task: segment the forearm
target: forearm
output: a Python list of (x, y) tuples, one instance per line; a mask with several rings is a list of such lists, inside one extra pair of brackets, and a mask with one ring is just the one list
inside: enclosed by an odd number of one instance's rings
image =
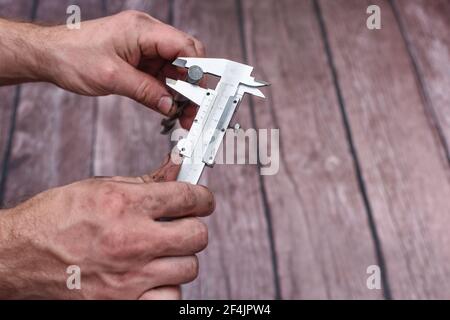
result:
[(46, 50), (46, 42), (44, 30), (49, 28), (26, 23), (11, 22), (0, 18), (0, 85), (14, 84), (24, 82), (47, 80), (43, 71), (46, 65), (48, 65)]

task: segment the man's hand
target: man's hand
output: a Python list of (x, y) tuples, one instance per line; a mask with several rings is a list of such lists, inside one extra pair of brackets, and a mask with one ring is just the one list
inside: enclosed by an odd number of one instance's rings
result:
[[(0, 298), (77, 298), (174, 299), (180, 297), (179, 285), (193, 280), (198, 274), (198, 261), (195, 254), (207, 246), (207, 228), (197, 217), (210, 214), (214, 209), (214, 197), (205, 187), (176, 182), (160, 182), (174, 179), (178, 168), (169, 161), (164, 167), (151, 175), (135, 178), (127, 177), (97, 178), (79, 182), (44, 192), (15, 208), (7, 210), (0, 215)], [(69, 290), (66, 285), (67, 275), (66, 270), (69, 265), (78, 265), (81, 270), (81, 290)]]
[[(144, 13), (135, 11), (125, 11), (116, 15), (100, 19), (82, 22), (80, 29), (69, 29), (65, 26), (48, 27), (8, 22), (0, 19), (0, 42), (4, 48), (0, 53), (0, 84), (14, 83), (24, 81), (49, 81), (63, 88), (80, 94), (95, 96), (117, 94), (129, 97), (165, 115), (172, 115), (176, 110), (172, 95), (167, 89), (164, 83), (165, 77), (180, 78), (184, 71), (171, 65), (172, 61), (179, 56), (203, 57), (205, 53), (202, 43), (193, 37), (159, 21)], [(192, 106), (181, 120), (181, 125), (188, 128), (195, 114)]]

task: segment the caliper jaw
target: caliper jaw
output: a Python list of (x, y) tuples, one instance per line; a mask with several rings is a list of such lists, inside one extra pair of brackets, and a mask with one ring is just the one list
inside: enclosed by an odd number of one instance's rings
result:
[(181, 80), (177, 80), (166, 78), (166, 84), (171, 88), (199, 106), (202, 102), (206, 94), (207, 90), (199, 86)]
[[(264, 98), (263, 93), (257, 88), (268, 85), (268, 83), (256, 80), (250, 75), (254, 67), (224, 59), (202, 58), (178, 58), (172, 63), (177, 67), (192, 68), (195, 72), (188, 71), (188, 81), (166, 79), (166, 84), (174, 90), (199, 106), (198, 111), (187, 137), (178, 142), (177, 147), (184, 158), (177, 180), (189, 182), (193, 184), (197, 183), (205, 165), (213, 166), (215, 157), (228, 127), (242, 97), (246, 93)], [(189, 78), (189, 73), (195, 73), (196, 77), (203, 74), (211, 74), (221, 78), (215, 89), (205, 89), (195, 84), (199, 79), (193, 80)]]

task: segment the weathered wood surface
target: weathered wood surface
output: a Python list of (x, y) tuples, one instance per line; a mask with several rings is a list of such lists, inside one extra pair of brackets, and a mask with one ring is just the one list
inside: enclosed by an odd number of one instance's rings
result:
[[(11, 153), (8, 164), (8, 171), (6, 183), (5, 202), (14, 202), (51, 187), (64, 184), (87, 177), (91, 174), (91, 169), (94, 107), (96, 102), (94, 98), (84, 97), (67, 92), (51, 84), (35, 83), (23, 85), (18, 106)], [(58, 24), (65, 24), (67, 17), (66, 10), (68, 5), (75, 4), (80, 5), (84, 20), (101, 16), (101, 3), (95, 0), (63, 1), (42, 0), (38, 2), (36, 21)]]
[[(450, 249), (450, 236), (448, 230), (450, 223), (450, 192), (448, 164), (443, 153), (443, 148), (435, 128), (427, 117), (412, 65), (391, 6), (385, 1), (338, 0), (334, 1), (320, 1), (332, 51), (343, 99), (369, 199), (385, 259), (393, 298), (450, 298)], [(366, 17), (362, 14), (370, 3), (380, 5), (382, 14), (382, 30), (371, 31), (364, 27)]]
[[(221, 1), (105, 0), (56, 1), (0, 0), (0, 16), (30, 19), (35, 14), (37, 21), (65, 23), (67, 5), (80, 4), (83, 20), (129, 9), (142, 10), (199, 38), (206, 44), (209, 56), (245, 61), (254, 66), (257, 78), (270, 81), (273, 85), (265, 90), (267, 100), (245, 98), (236, 119), (244, 128), (280, 128), (280, 169), (277, 175), (259, 177), (257, 166), (219, 165), (207, 171), (203, 180), (216, 193), (217, 211), (207, 222), (210, 227), (210, 246), (200, 256), (200, 279), (184, 288), (184, 298), (369, 298), (450, 298), (449, 233), (450, 186), (448, 169), (450, 125), (449, 19), (450, 3), (445, 0), (376, 0), (372, 1), (350, 0), (225, 0)], [(114, 96), (95, 98), (77, 96), (49, 84), (24, 84), (19, 91), (14, 87), (0, 88), (0, 162), (5, 158), (8, 142), (12, 143), (5, 172), (5, 201), (13, 203), (39, 191), (93, 175), (139, 175), (156, 168), (170, 148), (169, 137), (159, 135), (161, 116), (126, 98)], [(383, 269), (384, 290), (370, 290), (366, 288), (367, 266), (379, 264)], [(382, 29), (371, 31), (366, 28), (366, 7), (374, 3), (381, 7)], [(16, 109), (15, 124), (11, 122)]]
[[(4, 194), (4, 189), (5, 183), (4, 178), (4, 174), (6, 170), (5, 165), (5, 160), (9, 157), (11, 132), (13, 128), (17, 99), (20, 94), (20, 86), (8, 86), (6, 87), (0, 87), (0, 167), (0, 205), (2, 205)], [(24, 20), (26, 21), (31, 19), (33, 14), (32, 1), (26, 0), (16, 1), (18, 0), (0, 0), (0, 18), (5, 18), (20, 21)]]
[(280, 170), (277, 175), (263, 177), (269, 207), (273, 223), (282, 294), (282, 298), (381, 298), (381, 291), (368, 290), (366, 286), (366, 270), (369, 265), (377, 264), (373, 242), (369, 228), (366, 209), (360, 192), (332, 80), (317, 19), (311, 1), (256, 1), (242, 1), (246, 45), (250, 64), (254, 66), (259, 77), (270, 80), (272, 84), (267, 90), (268, 100), (255, 100), (256, 126), (262, 128), (280, 128)]
[(413, 60), (417, 69), (419, 85), (422, 86), (425, 105), (431, 119), (435, 124), (443, 141), (446, 150), (447, 157), (450, 161), (450, 48), (450, 4), (448, 0), (430, 0), (432, 1), (418, 0), (411, 1), (403, 0), (397, 0), (393, 2), (398, 11), (399, 16)]
[[(217, 207), (213, 216), (207, 219), (210, 230), (210, 242), (207, 249), (200, 256), (201, 269), (199, 279), (184, 290), (185, 298), (240, 298), (269, 299), (275, 298), (275, 275), (271, 260), (274, 253), (270, 251), (267, 221), (264, 214), (264, 209), (256, 165), (218, 165), (213, 170), (206, 168), (206, 180), (208, 185), (215, 194)], [(239, 35), (239, 19), (235, 0), (226, 0), (218, 2), (197, 0), (182, 0), (174, 2), (174, 26), (203, 40), (209, 57), (221, 57), (243, 62), (242, 46)], [(252, 127), (251, 114), (247, 96), (240, 106), (235, 121), (240, 123), (244, 129)]]

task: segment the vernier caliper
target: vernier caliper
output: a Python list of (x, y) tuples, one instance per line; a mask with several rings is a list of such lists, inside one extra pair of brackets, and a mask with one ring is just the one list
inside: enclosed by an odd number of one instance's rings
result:
[[(174, 80), (167, 77), (166, 84), (180, 94), (199, 106), (198, 111), (191, 128), (186, 137), (178, 141), (177, 145), (183, 160), (177, 180), (197, 184), (205, 165), (212, 167), (223, 138), (233, 116), (244, 94), (248, 93), (259, 97), (266, 98), (258, 88), (269, 84), (262, 81), (256, 81), (251, 75), (253, 67), (225, 59), (203, 58), (178, 58), (172, 63), (176, 66), (188, 68), (188, 81)], [(206, 74), (211, 74), (221, 78), (214, 90), (202, 88), (196, 84)]]

